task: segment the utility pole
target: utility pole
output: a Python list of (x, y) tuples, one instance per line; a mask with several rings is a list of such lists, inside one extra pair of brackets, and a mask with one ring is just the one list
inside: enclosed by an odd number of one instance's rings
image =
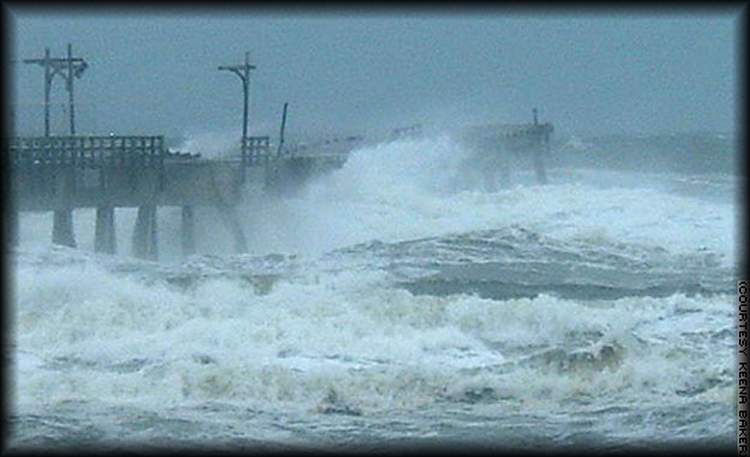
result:
[(223, 66), (219, 66), (218, 70), (230, 71), (237, 75), (241, 79), (243, 86), (244, 104), (243, 109), (242, 147), (245, 147), (247, 135), (248, 121), (248, 113), (249, 81), (250, 71), (257, 68), (249, 63), (249, 52), (245, 52), (245, 61), (243, 65)]
[(66, 89), (69, 95), (69, 103), (70, 135), (75, 135), (74, 94), (74, 78), (80, 78), (82, 74), (88, 66), (83, 58), (72, 57), (72, 45), (68, 44), (66, 58), (51, 58), (49, 48), (45, 48), (45, 56), (41, 59), (24, 59), (22, 63), (29, 64), (37, 64), (43, 67), (45, 72), (44, 102), (45, 112), (45, 137), (50, 136), (50, 99), (51, 85), (55, 75), (59, 75), (66, 80)]

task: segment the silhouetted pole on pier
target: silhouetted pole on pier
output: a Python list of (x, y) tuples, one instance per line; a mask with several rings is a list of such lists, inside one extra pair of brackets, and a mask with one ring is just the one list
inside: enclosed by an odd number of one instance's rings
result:
[(79, 65), (74, 65), (72, 53), (72, 45), (68, 43), (67, 50), (67, 54), (68, 72), (66, 78), (66, 87), (68, 91), (69, 99), (69, 109), (70, 131), (71, 136), (75, 136), (75, 117), (74, 94), (74, 78), (80, 78), (83, 72), (88, 66), (86, 62), (82, 60)]
[(66, 87), (69, 97), (69, 117), (70, 135), (75, 135), (74, 83), (74, 78), (80, 78), (82, 74), (88, 66), (83, 58), (73, 57), (72, 52), (72, 45), (68, 44), (66, 58), (51, 58), (49, 48), (45, 48), (45, 56), (41, 59), (24, 59), (22, 63), (31, 64), (37, 64), (43, 67), (45, 72), (44, 77), (44, 121), (45, 123), (44, 136), (50, 136), (50, 101), (51, 85), (55, 75), (59, 75), (66, 80)]
[(217, 70), (229, 71), (237, 75), (242, 80), (244, 98), (243, 105), (243, 116), (242, 139), (242, 144), (244, 149), (247, 136), (248, 122), (248, 109), (249, 87), (249, 82), (250, 70), (257, 68), (249, 63), (249, 52), (245, 52), (245, 61), (243, 65), (223, 66), (219, 66)]

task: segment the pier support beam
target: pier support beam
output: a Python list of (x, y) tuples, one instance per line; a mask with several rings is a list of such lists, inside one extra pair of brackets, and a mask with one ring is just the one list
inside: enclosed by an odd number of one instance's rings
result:
[(535, 149), (533, 155), (533, 164), (538, 184), (547, 184), (547, 178), (544, 161), (543, 155), (545, 151), (540, 147)]
[(138, 208), (137, 218), (133, 235), (133, 255), (139, 258), (157, 261), (158, 257), (156, 205), (143, 205)]
[(498, 189), (497, 184), (497, 180), (496, 171), (489, 167), (485, 167), (481, 172), (482, 176), (483, 188), (485, 192), (496, 192)]
[(54, 211), (53, 227), (52, 242), (55, 244), (76, 248), (73, 226), (73, 209), (66, 209), (64, 210), (58, 210)]
[(194, 208), (190, 205), (182, 206), (182, 222), (181, 226), (182, 248), (183, 256), (188, 256), (194, 254), (196, 251), (195, 246), (194, 227), (195, 229), (194, 214)]
[(243, 231), (236, 214), (235, 208), (227, 205), (218, 205), (217, 208), (225, 224), (232, 233), (235, 243), (235, 249), (236, 253), (244, 253), (248, 252), (247, 242)]
[(9, 215), (5, 229), (6, 229), (6, 242), (8, 247), (14, 247), (18, 246), (19, 220), (19, 213), (12, 203), (9, 211)]
[(116, 249), (115, 213), (114, 211), (114, 207), (98, 207), (96, 211), (95, 242), (95, 251), (111, 254), (116, 254)]
[(4, 240), (6, 248), (14, 247), (18, 246), (19, 240), (19, 226), (20, 216), (17, 205), (16, 180), (15, 176), (11, 175), (10, 178), (8, 187), (9, 193), (7, 202), (8, 204), (8, 218), (6, 219), (5, 232), (5, 238)]
[(500, 179), (500, 187), (504, 189), (511, 189), (511, 165), (508, 160), (504, 162), (499, 171)]
[(54, 210), (52, 241), (55, 244), (67, 246), (74, 248), (76, 247), (73, 225), (73, 208), (71, 202), (74, 197), (75, 189), (75, 177), (73, 169), (62, 169), (54, 176), (55, 188), (55, 196), (61, 209)]
[(551, 125), (548, 124), (540, 125), (538, 121), (538, 112), (537, 108), (533, 108), (533, 125), (537, 130), (538, 145), (533, 152), (533, 164), (538, 184), (542, 185), (547, 184), (547, 178), (544, 161), (544, 155), (548, 155), (550, 146), (550, 133), (552, 129)]
[(485, 192), (495, 192), (501, 189), (505, 189), (510, 188), (510, 172), (511, 162), (507, 156), (510, 152), (505, 149), (501, 145), (494, 150), (492, 154), (486, 154), (480, 163), (480, 173), (482, 181), (482, 186)]

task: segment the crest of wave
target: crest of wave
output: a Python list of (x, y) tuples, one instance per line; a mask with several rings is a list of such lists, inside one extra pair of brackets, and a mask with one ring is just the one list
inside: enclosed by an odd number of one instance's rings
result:
[[(220, 130), (200, 131), (186, 134), (185, 140), (179, 145), (178, 149), (182, 151), (193, 153), (200, 153), (203, 158), (216, 158), (225, 156), (233, 152), (239, 152), (241, 136), (240, 132), (234, 128)], [(248, 135), (253, 136), (264, 135), (276, 128), (275, 126), (267, 123), (255, 124), (250, 128)]]
[(188, 134), (186, 138), (178, 148), (179, 150), (195, 154), (200, 153), (202, 157), (209, 158), (216, 158), (228, 155), (235, 149), (238, 149), (240, 137), (234, 130), (201, 132)]
[(469, 155), (467, 151), (445, 134), (436, 138), (407, 140), (380, 144), (355, 150), (341, 171), (332, 176), (331, 183), (336, 190), (348, 195), (374, 195), (386, 192), (390, 194), (408, 191), (412, 193), (440, 193), (457, 190), (461, 169), (466, 165)]

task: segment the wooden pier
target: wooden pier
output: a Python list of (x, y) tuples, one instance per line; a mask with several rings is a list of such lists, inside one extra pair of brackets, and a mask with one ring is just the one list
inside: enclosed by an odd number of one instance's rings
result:
[[(73, 213), (76, 208), (96, 208), (95, 251), (115, 254), (117, 248), (115, 233), (115, 207), (139, 208), (133, 233), (133, 252), (136, 256), (149, 259), (158, 259), (156, 213), (159, 206), (182, 206), (182, 243), (184, 254), (195, 252), (194, 207), (209, 206), (218, 209), (223, 222), (233, 234), (237, 252), (247, 252), (247, 246), (242, 228), (234, 211), (242, 196), (242, 189), (247, 181), (247, 168), (259, 168), (264, 176), (264, 190), (270, 193), (289, 194), (311, 176), (340, 167), (359, 139), (355, 137), (333, 141), (339, 148), (296, 147), (273, 151), (268, 137), (248, 137), (242, 142), (239, 155), (216, 159), (204, 159), (200, 155), (171, 151), (165, 148), (162, 136), (65, 136), (61, 137), (12, 137), (9, 145), (12, 169), (11, 196), (13, 203), (11, 230), (17, 225), (18, 211), (54, 211), (52, 237), (53, 243), (74, 247), (76, 243), (73, 227)], [(18, 238), (11, 233), (11, 242)]]
[[(219, 212), (220, 218), (233, 235), (236, 252), (246, 252), (248, 248), (244, 232), (237, 218), (236, 207), (241, 202), (244, 189), (251, 184), (263, 193), (284, 196), (294, 195), (310, 178), (341, 167), (353, 149), (364, 142), (358, 135), (312, 143), (273, 148), (268, 136), (244, 138), (237, 154), (211, 159), (165, 148), (163, 136), (59, 136), (55, 137), (17, 137), (10, 140), (9, 149), (12, 167), (10, 192), (13, 203), (10, 217), (11, 243), (17, 242), (18, 211), (54, 212), (52, 240), (56, 244), (76, 247), (76, 239), (73, 227), (74, 209), (81, 208), (96, 208), (95, 251), (114, 254), (118, 248), (115, 233), (115, 209), (124, 207), (137, 208), (137, 217), (132, 234), (132, 253), (140, 258), (158, 259), (158, 242), (157, 211), (160, 206), (182, 207), (181, 238), (183, 254), (195, 253), (195, 208), (199, 206), (215, 207)], [(530, 124), (488, 124), (461, 129), (454, 134), (462, 144), (473, 152), (472, 160), (481, 172), (487, 188), (492, 190), (499, 174), (509, 174), (508, 154), (531, 155), (538, 182), (543, 184), (547, 181), (543, 157), (549, 147), (549, 138), (553, 129), (550, 123), (540, 124), (536, 120)], [(422, 137), (421, 125), (392, 131), (391, 141)]]

